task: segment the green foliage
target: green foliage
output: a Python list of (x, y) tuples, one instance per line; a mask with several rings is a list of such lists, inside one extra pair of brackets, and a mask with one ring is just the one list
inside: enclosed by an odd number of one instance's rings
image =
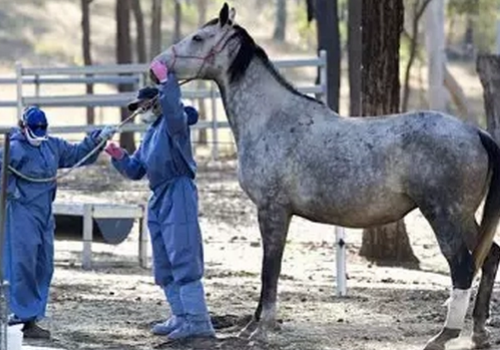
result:
[(448, 5), (448, 12), (451, 14), (465, 15), (468, 14), (468, 15), (477, 14), (479, 11), (479, 1), (477, 0), (449, 0)]
[(456, 16), (466, 23), (468, 18), (472, 24), (474, 46), (479, 52), (490, 52), (494, 49), (496, 34), (496, 20), (498, 12), (498, 0), (449, 0), (447, 8), (447, 17), (450, 18)]
[(478, 14), (475, 17), (473, 21), (474, 25), (474, 41), (478, 50), (484, 52), (489, 52), (494, 51), (496, 35), (496, 25), (498, 0), (482, 0), (479, 4)]
[(299, 42), (302, 47), (307, 48), (316, 48), (317, 36), (317, 30), (315, 22), (308, 23), (307, 18), (307, 13), (305, 3), (304, 6), (297, 6), (293, 15), (293, 22), (296, 26), (299, 34)]
[[(315, 19), (310, 23), (307, 22), (307, 9), (306, 9), (305, 0), (303, 6), (297, 6), (292, 17), (293, 23), (297, 28), (300, 40), (301, 47), (308, 49), (317, 47), (317, 29)], [(341, 47), (346, 46), (348, 34), (347, 11), (347, 0), (338, 0), (339, 31)]]

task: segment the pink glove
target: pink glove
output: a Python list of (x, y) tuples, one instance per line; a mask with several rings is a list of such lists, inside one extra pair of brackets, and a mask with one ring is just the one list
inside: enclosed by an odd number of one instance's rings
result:
[(156, 60), (151, 63), (150, 68), (150, 69), (153, 74), (158, 80), (161, 84), (167, 81), (167, 78), (168, 70), (165, 64), (160, 61)]
[(109, 143), (104, 150), (107, 154), (108, 154), (113, 158), (117, 160), (121, 160), (124, 156), (125, 154), (124, 150), (112, 142), (113, 143)]

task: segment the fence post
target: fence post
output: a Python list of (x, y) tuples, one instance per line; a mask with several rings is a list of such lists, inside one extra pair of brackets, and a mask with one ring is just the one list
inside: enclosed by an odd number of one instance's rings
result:
[(40, 85), (39, 76), (37, 73), (34, 77), (35, 89), (35, 95), (38, 99), (40, 96)]
[(320, 59), (321, 63), (320, 68), (320, 84), (322, 88), (323, 102), (328, 105), (328, 95), (327, 74), (327, 54), (326, 50), (320, 50)]
[(22, 70), (22, 65), (20, 62), (16, 62), (15, 66), (16, 74), (16, 80), (17, 102), (17, 117), (18, 121), (22, 119), (23, 104), (22, 87), (22, 77), (23, 79)]
[(9, 157), (10, 153), (10, 136), (7, 130), (2, 131), (4, 138), (4, 142), (2, 156), (3, 161), (1, 166), (0, 197), (0, 350), (7, 350), (8, 348), (7, 336), (8, 330), (7, 323), (8, 325), (9, 309), (9, 285), (8, 281), (4, 280), (5, 277), (3, 273), (4, 268), (3, 263), (3, 258), (5, 239), (6, 202), (7, 194), (8, 170), (8, 165), (10, 161)]
[[(344, 227), (336, 226), (335, 231), (336, 260), (337, 292), (337, 296), (341, 297), (347, 295), (346, 276), (346, 254), (345, 231)], [(323, 97), (322, 99), (325, 104), (328, 105), (328, 95), (327, 72), (328, 68), (327, 63), (327, 54), (326, 50), (320, 50), (320, 57), (321, 64), (320, 73), (320, 84), (322, 88)]]
[(212, 112), (212, 137), (213, 141), (212, 148), (212, 160), (214, 161), (218, 159), (219, 150), (218, 147), (218, 132), (217, 115), (216, 94), (216, 90), (214, 89), (214, 85), (215, 84), (211, 83), (211, 87), (210, 94), (211, 92)]

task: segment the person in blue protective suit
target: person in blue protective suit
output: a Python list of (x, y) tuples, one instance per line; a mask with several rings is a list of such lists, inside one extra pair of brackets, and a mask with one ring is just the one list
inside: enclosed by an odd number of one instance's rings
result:
[[(54, 269), (53, 265), (55, 221), (52, 212), (52, 204), (56, 196), (56, 181), (42, 182), (34, 182), (28, 181), (11, 173), (8, 178), (6, 213), (6, 232), (3, 258), (4, 275), (9, 284), (9, 307), (12, 314), (8, 324), (24, 324), (22, 329), (26, 338), (50, 338), (50, 332), (40, 327), (37, 322), (44, 318)], [(47, 131), (48, 123), (45, 113), (37, 107), (29, 107), (24, 112), (19, 126), (10, 133), (11, 144), (9, 165), (30, 178), (49, 178), (56, 175), (58, 169), (72, 167), (98, 145), (103, 139), (107, 140), (116, 132), (116, 128), (110, 127), (95, 131), (78, 144), (71, 144), (63, 139), (49, 136)], [(103, 148), (83, 164), (88, 165), (96, 161)]]
[(130, 179), (139, 180), (146, 176), (152, 193), (148, 206), (148, 227), (150, 232), (153, 254), (155, 283), (162, 288), (171, 309), (172, 315), (168, 320), (153, 327), (152, 332), (157, 335), (166, 335), (170, 339), (181, 339), (191, 337), (215, 337), (215, 332), (207, 309), (202, 281), (204, 270), (202, 239), (198, 218), (198, 200), (195, 182), (196, 165), (192, 153), (189, 127), (198, 121), (198, 113), (193, 107), (183, 107), (179, 85), (174, 74), (168, 74), (165, 65), (154, 63), (154, 73), (159, 82), (159, 88), (147, 87), (139, 91), (136, 100), (129, 104), (130, 111), (142, 108), (141, 120), (151, 123), (147, 130), (139, 147), (132, 156), (112, 143), (105, 150), (112, 156), (112, 164), (121, 174)]

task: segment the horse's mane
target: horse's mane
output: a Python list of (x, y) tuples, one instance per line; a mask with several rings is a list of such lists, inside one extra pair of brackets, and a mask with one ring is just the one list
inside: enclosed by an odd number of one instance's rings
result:
[[(281, 85), (294, 94), (315, 102), (322, 104), (322, 102), (314, 98), (300, 92), (281, 75), (268, 57), (268, 56), (264, 49), (257, 44), (244, 28), (238, 25), (233, 25), (234, 31), (235, 31), (228, 40), (228, 42), (235, 38), (239, 39), (240, 46), (238, 51), (228, 70), (230, 82), (235, 82), (243, 77), (251, 62), (255, 57), (261, 60), (265, 67), (275, 78)], [(204, 24), (204, 27), (218, 24), (220, 19), (216, 18)]]

